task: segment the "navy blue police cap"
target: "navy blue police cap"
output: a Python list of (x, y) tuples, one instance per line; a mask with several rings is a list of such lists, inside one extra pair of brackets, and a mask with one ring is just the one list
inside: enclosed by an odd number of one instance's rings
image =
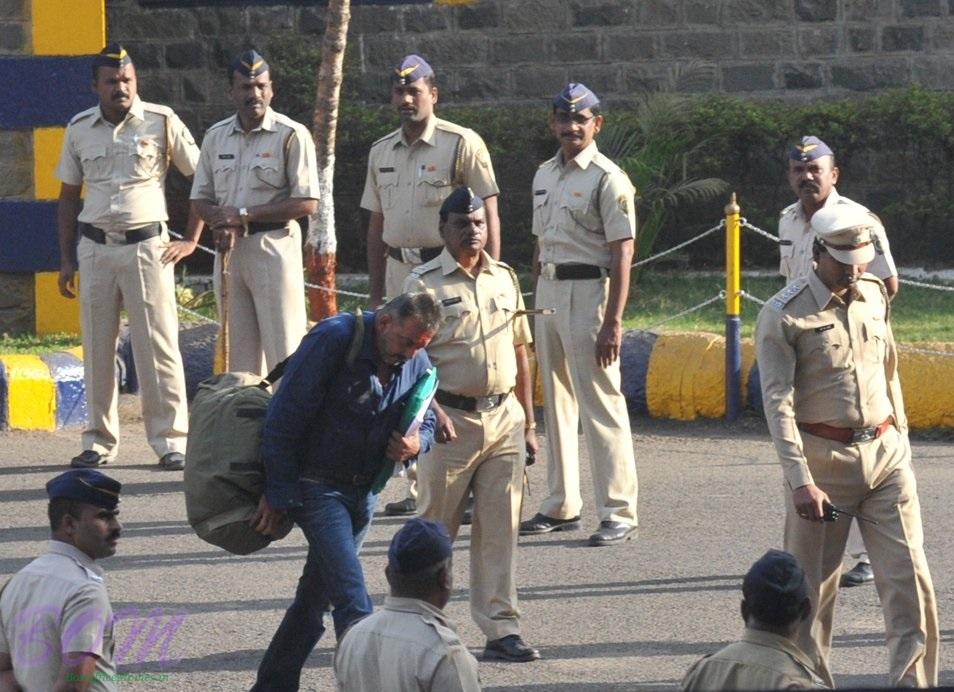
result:
[(443, 202), (439, 212), (441, 221), (446, 221), (450, 213), (469, 214), (484, 207), (484, 200), (472, 192), (471, 188), (464, 186), (460, 186), (453, 191)]
[(229, 74), (236, 72), (241, 75), (250, 78), (256, 77), (269, 71), (269, 65), (264, 58), (255, 49), (250, 49), (235, 57), (229, 65)]
[(791, 615), (796, 614), (804, 599), (809, 597), (808, 587), (803, 570), (797, 559), (789, 553), (775, 549), (771, 549), (755, 562), (744, 577), (742, 588), (744, 598), (753, 614), (761, 620), (770, 622), (775, 619), (774, 615), (781, 613)]
[(401, 85), (408, 85), (420, 79), (434, 75), (432, 68), (423, 58), (415, 54), (409, 54), (403, 58), (401, 62), (394, 68), (394, 80)]
[(553, 109), (564, 111), (571, 113), (576, 113), (591, 108), (599, 106), (600, 102), (595, 93), (581, 83), (574, 83), (572, 82), (567, 84), (559, 94), (553, 99)]
[(120, 500), (121, 483), (96, 470), (90, 469), (72, 469), (61, 474), (48, 481), (46, 485), (47, 494), (51, 500), (61, 498), (74, 500), (109, 510), (115, 510)]
[(803, 136), (798, 143), (793, 146), (789, 153), (789, 158), (796, 161), (807, 162), (812, 161), (824, 156), (834, 156), (834, 153), (827, 144), (815, 136)]
[(415, 518), (408, 521), (392, 538), (388, 552), (389, 565), (394, 572), (402, 574), (411, 574), (425, 570), (451, 557), (451, 540), (444, 524), (420, 518)]
[(94, 70), (100, 67), (107, 67), (116, 69), (120, 69), (132, 64), (132, 60), (127, 51), (120, 43), (110, 43), (103, 48), (94, 58), (93, 63)]

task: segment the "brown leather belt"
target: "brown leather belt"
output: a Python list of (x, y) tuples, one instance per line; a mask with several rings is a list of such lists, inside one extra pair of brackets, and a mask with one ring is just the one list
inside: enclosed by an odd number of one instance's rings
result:
[(248, 224), (248, 235), (250, 235), (277, 230), (282, 230), (286, 227), (283, 225), (276, 225), (275, 222), (252, 222)]
[[(160, 235), (162, 231), (162, 225), (159, 223), (155, 223), (148, 226), (125, 232), (125, 244), (134, 244)], [(107, 242), (107, 234), (104, 230), (86, 223), (81, 223), (79, 229), (82, 235), (96, 243), (105, 245)]]
[(544, 263), (541, 267), (541, 276), (546, 279), (553, 280), (580, 280), (599, 279), (607, 275), (607, 270), (598, 266), (582, 264), (564, 264), (560, 265), (549, 263)]
[(484, 412), (496, 409), (504, 402), (509, 393), (508, 392), (480, 397), (469, 397), (453, 394), (439, 389), (435, 394), (435, 398), (440, 404), (468, 412)]
[(839, 442), (845, 445), (856, 444), (870, 441), (878, 438), (894, 424), (893, 416), (889, 416), (886, 420), (876, 426), (855, 429), (835, 427), (822, 423), (797, 423), (798, 428), (814, 436)]
[(413, 264), (415, 263), (407, 260), (403, 250), (419, 252), (421, 259), (421, 263), (429, 261), (439, 255), (443, 249), (443, 246), (423, 248), (399, 248), (388, 246), (388, 255), (395, 260), (407, 264)]

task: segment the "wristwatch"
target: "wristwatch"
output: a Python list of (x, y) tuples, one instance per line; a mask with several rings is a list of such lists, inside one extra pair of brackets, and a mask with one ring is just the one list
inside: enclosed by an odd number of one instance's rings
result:
[(239, 217), (244, 230), (244, 235), (247, 236), (249, 231), (249, 223), (248, 221), (249, 213), (246, 207), (241, 207), (238, 211)]

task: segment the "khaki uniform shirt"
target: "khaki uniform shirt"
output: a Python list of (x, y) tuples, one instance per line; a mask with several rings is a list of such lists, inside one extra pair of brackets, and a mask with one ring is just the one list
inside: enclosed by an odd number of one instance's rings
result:
[(533, 233), (539, 239), (539, 261), (543, 263), (566, 264), (586, 264), (609, 268), (612, 260), (608, 242), (634, 238), (636, 226), (634, 197), (635, 190), (628, 177), (617, 165), (599, 152), (594, 141), (570, 162), (563, 162), (562, 152), (540, 165), (533, 180)]
[(97, 655), (96, 667), (89, 689), (98, 692), (116, 690), (116, 669), (113, 663), (113, 614), (104, 582), (103, 572), (87, 555), (73, 546), (57, 540), (50, 540), (47, 552), (34, 560), (15, 575), (6, 586), (0, 598), (0, 651), (10, 655), (16, 679), (25, 692), (48, 692), (53, 688), (61, 667), (64, 653), (82, 652)]
[(123, 122), (114, 125), (104, 119), (99, 106), (81, 112), (72, 119), (66, 130), (60, 158), (55, 172), (56, 178), (69, 185), (85, 185), (84, 205), (77, 219), (108, 231), (127, 231), (168, 219), (164, 191), (164, 182), (170, 160), (183, 175), (190, 176), (195, 172), (199, 151), (190, 132), (170, 108), (142, 101), (136, 96)]
[(219, 206), (250, 207), (292, 199), (319, 199), (319, 190), (316, 153), (311, 135), (304, 126), (268, 108), (260, 126), (247, 133), (243, 130), (237, 114), (215, 124), (206, 132), (190, 198), (210, 201)]
[(688, 692), (697, 691), (805, 689), (828, 689), (814, 672), (807, 658), (789, 639), (772, 633), (746, 628), (741, 641), (728, 646), (713, 655), (702, 658), (691, 667), (682, 681), (682, 688)]
[(438, 230), (440, 205), (456, 186), (467, 185), (477, 197), (486, 198), (499, 194), (488, 150), (481, 137), (474, 131), (432, 116), (420, 138), (409, 146), (400, 128), (375, 142), (370, 149), (367, 176), (361, 202), (362, 208), (383, 214), (383, 241), (391, 247), (439, 247), (444, 244)]
[(455, 629), (441, 610), (421, 600), (388, 596), (382, 609), (352, 625), (339, 642), (334, 659), (334, 669), (338, 691), (343, 692), (475, 692), (480, 690), (477, 661), (461, 642)]
[(509, 392), (516, 384), (517, 367), (514, 347), (532, 341), (526, 316), (517, 313), (525, 308), (515, 273), (508, 265), (494, 260), (483, 251), (479, 272), (474, 276), (462, 268), (445, 248), (439, 256), (415, 269), (406, 280), (405, 291), (428, 291), (441, 305), (442, 323), (427, 348), (428, 355), (438, 370), (441, 389), (462, 396), (478, 397)]
[[(813, 259), (812, 246), (815, 235), (799, 201), (783, 209), (780, 216), (778, 230), (780, 242), (780, 258), (779, 271), (789, 282), (813, 272)], [(882, 280), (897, 276), (897, 271), (883, 227), (879, 218), (869, 211), (878, 224), (872, 235), (876, 250), (876, 257), (869, 265), (867, 271)], [(822, 208), (827, 208), (834, 205), (852, 205), (867, 210), (861, 205), (841, 195), (833, 188)]]
[(902, 433), (907, 427), (897, 369), (897, 352), (889, 322), (889, 303), (881, 281), (868, 274), (862, 275), (855, 287), (855, 296), (847, 307), (842, 299), (834, 296), (813, 271), (805, 278), (798, 279), (776, 294), (760, 311), (756, 327), (756, 347), (766, 418), (787, 480), (792, 489), (813, 483), (796, 423), (822, 423), (843, 428), (857, 428), (878, 425), (892, 414)]

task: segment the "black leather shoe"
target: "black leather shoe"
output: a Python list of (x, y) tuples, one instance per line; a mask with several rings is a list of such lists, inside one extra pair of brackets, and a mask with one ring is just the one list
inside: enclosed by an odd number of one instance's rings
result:
[(515, 634), (487, 642), (483, 655), (484, 660), (501, 660), (513, 662), (527, 662), (540, 659), (540, 652), (526, 644), (519, 635)]
[(409, 497), (400, 501), (386, 504), (384, 510), (384, 514), (388, 516), (406, 516), (414, 514), (417, 510), (416, 499)]
[(184, 470), (185, 458), (183, 454), (178, 452), (170, 452), (161, 457), (158, 463), (160, 469), (173, 471)]
[(580, 515), (567, 519), (555, 519), (539, 513), (537, 513), (534, 517), (521, 523), (519, 529), (519, 535), (534, 535), (543, 534), (555, 531), (571, 531), (581, 529)]
[(852, 569), (846, 572), (841, 575), (839, 585), (843, 588), (848, 588), (862, 585), (874, 582), (874, 575), (870, 563), (862, 562), (858, 562)]
[(80, 455), (76, 456), (71, 459), (70, 466), (74, 468), (93, 468), (107, 464), (108, 459), (95, 451), (91, 450), (85, 450)]
[(606, 521), (602, 521), (598, 530), (589, 537), (588, 542), (590, 546), (604, 546), (616, 544), (630, 539), (638, 531), (636, 526), (620, 522)]

